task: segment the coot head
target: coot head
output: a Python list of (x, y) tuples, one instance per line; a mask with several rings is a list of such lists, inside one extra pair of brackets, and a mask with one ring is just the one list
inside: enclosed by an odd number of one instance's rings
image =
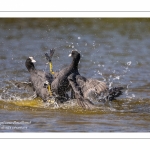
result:
[(78, 61), (80, 60), (80, 53), (78, 51), (74, 50), (73, 49), (70, 55), (69, 53), (69, 57), (70, 57), (74, 58), (72, 59)]
[(35, 69), (34, 63), (37, 62), (32, 58), (34, 57), (31, 57), (27, 58), (27, 59), (25, 63), (25, 65), (29, 72)]

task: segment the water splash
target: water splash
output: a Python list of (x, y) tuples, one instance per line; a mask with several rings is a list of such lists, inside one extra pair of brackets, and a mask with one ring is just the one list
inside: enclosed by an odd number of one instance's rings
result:
[(35, 99), (35, 93), (32, 92), (28, 90), (24, 89), (20, 89), (12, 82), (14, 81), (4, 81), (3, 85), (5, 85), (1, 88), (0, 95), (0, 100), (8, 100), (6, 101), (13, 100), (27, 100), (25, 99), (32, 100), (34, 97)]

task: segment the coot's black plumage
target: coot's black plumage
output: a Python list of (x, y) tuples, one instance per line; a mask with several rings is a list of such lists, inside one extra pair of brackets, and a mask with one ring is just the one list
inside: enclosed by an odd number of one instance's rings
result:
[(50, 73), (46, 73), (43, 71), (37, 70), (34, 65), (34, 62), (37, 62), (32, 58), (34, 57), (31, 57), (27, 58), (27, 59), (25, 63), (25, 65), (28, 70), (30, 74), (30, 80), (33, 86), (33, 87), (36, 92), (37, 96), (39, 96), (44, 102), (48, 100), (50, 98), (50, 94), (47, 88), (44, 87), (44, 83), (46, 82), (51, 83), (53, 79), (53, 77)]
[(78, 65), (80, 58), (80, 53), (76, 52), (78, 51), (73, 50), (71, 54), (73, 59), (71, 64), (65, 68), (64, 68), (60, 71), (54, 74), (54, 80), (51, 84), (51, 88), (53, 95), (55, 95), (59, 97), (61, 98), (59, 99), (63, 99), (64, 98), (66, 93), (70, 88), (70, 86), (67, 78), (68, 78), (69, 75), (73, 73), (73, 74), (77, 75), (79, 74), (78, 69)]

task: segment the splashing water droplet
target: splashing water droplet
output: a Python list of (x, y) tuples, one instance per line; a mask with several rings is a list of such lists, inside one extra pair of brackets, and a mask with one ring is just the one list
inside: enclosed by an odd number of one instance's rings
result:
[(109, 88), (113, 87), (112, 86), (112, 83), (114, 82), (110, 82), (109, 84)]
[(118, 76), (115, 78), (119, 80), (120, 78), (120, 76)]
[(126, 89), (125, 94), (128, 95), (128, 90), (127, 91)]
[(126, 63), (128, 64), (126, 65), (130, 66), (132, 62), (130, 61)]

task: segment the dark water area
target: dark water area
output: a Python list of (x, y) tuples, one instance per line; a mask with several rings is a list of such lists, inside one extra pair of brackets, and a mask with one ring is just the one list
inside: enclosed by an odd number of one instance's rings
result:
[[(149, 132), (150, 130), (150, 58), (150, 18), (0, 18), (0, 103), (0, 132)], [(101, 103), (99, 109), (94, 111), (84, 110), (78, 108), (70, 109), (72, 108), (50, 109), (47, 105), (43, 104), (41, 99), (33, 99), (33, 92), (16, 88), (12, 83), (12, 81), (28, 81), (29, 74), (25, 66), (26, 57), (33, 56), (37, 62), (36, 63), (36, 68), (47, 72), (49, 71), (49, 67), (45, 58), (44, 53), (48, 52), (52, 48), (56, 49), (53, 59), (54, 70), (58, 70), (69, 64), (71, 60), (68, 56), (73, 49), (77, 49), (81, 53), (82, 57), (79, 66), (80, 74), (86, 77), (95, 78), (106, 82), (110, 86), (124, 86), (125, 88), (123, 95), (116, 100), (108, 103), (107, 104)]]

